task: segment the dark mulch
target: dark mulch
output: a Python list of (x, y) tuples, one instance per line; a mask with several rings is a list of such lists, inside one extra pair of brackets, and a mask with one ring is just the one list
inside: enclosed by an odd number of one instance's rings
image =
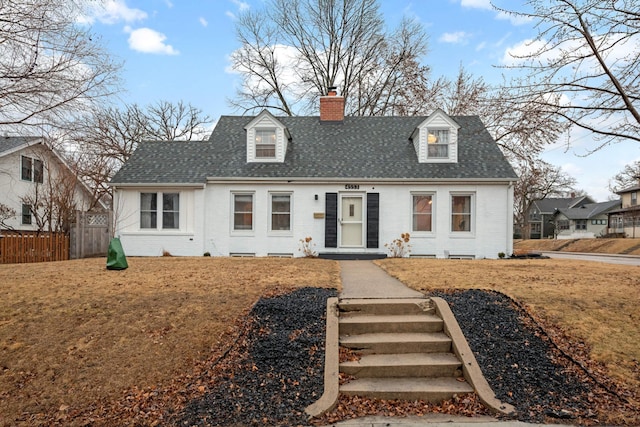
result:
[(232, 351), (216, 368), (220, 370), (217, 381), (209, 387), (209, 391), (201, 398), (190, 402), (172, 424), (183, 426), (203, 426), (306, 425), (308, 420), (303, 410), (320, 397), (323, 391), (324, 347), (326, 312), (326, 299), (337, 294), (335, 290), (303, 288), (289, 294), (260, 300), (250, 313), (250, 326)]
[[(201, 399), (191, 400), (181, 412), (173, 417), (170, 426), (303, 425), (309, 424), (303, 410), (321, 395), (323, 390), (324, 332), (326, 299), (336, 293), (329, 290), (306, 288), (284, 295), (260, 300), (250, 314), (249, 326), (228, 355), (213, 368), (216, 372), (211, 375), (214, 379)], [(492, 291), (469, 290), (433, 293), (448, 301), (488, 381), (498, 398), (515, 406), (518, 420), (532, 422), (570, 422), (576, 424), (596, 424), (606, 419), (599, 409), (603, 400), (608, 401), (611, 408), (625, 406), (605, 390), (553, 345), (542, 330), (508, 297)], [(398, 405), (394, 410), (380, 412), (406, 415), (420, 411), (424, 412), (428, 407), (414, 403), (405, 408), (393, 402), (374, 402), (363, 399), (341, 403), (342, 412), (335, 412), (324, 419), (331, 421), (365, 415), (373, 409), (378, 412), (383, 406)], [(465, 413), (475, 406), (474, 397), (450, 401), (432, 410)]]
[(525, 323), (526, 318), (508, 297), (498, 293), (479, 290), (468, 290), (456, 292), (434, 292), (431, 296), (440, 296), (448, 302), (487, 380), (495, 393), (497, 398), (516, 407), (519, 421), (544, 422), (546, 417), (571, 419), (595, 417), (591, 393), (595, 383), (577, 370), (571, 370), (559, 363), (557, 351), (546, 337), (530, 323)]

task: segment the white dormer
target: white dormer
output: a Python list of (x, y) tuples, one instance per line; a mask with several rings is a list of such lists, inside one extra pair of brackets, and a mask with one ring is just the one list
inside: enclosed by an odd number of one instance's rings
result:
[(250, 122), (245, 127), (247, 139), (247, 162), (254, 163), (262, 163), (266, 162), (279, 163), (284, 162), (287, 149), (288, 142), (291, 138), (287, 128), (274, 116), (265, 109)]
[(418, 158), (419, 163), (457, 163), (458, 145), (458, 129), (461, 127), (441, 109), (437, 109), (422, 122), (414, 131), (411, 136)]

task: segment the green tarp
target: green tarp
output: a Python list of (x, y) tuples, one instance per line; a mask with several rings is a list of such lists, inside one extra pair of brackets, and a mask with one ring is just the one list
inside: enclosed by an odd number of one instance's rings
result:
[(119, 238), (112, 238), (109, 245), (107, 257), (107, 269), (112, 270), (122, 270), (128, 268), (128, 264), (125, 255)]

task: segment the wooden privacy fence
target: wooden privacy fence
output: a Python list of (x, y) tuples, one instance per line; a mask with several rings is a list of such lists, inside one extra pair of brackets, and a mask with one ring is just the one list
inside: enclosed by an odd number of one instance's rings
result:
[(72, 226), (70, 232), (71, 239), (70, 258), (75, 259), (107, 256), (107, 253), (112, 232), (113, 214), (109, 211), (90, 211), (86, 212), (76, 211), (76, 215), (75, 222)]
[(25, 263), (55, 261), (69, 260), (69, 236), (63, 233), (52, 233), (46, 232), (34, 233), (20, 232), (22, 233), (8, 232), (2, 232), (0, 235), (0, 263)]

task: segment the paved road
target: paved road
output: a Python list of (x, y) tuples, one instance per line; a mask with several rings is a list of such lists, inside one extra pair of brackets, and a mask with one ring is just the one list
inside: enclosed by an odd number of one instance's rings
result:
[(542, 254), (551, 258), (580, 260), (587, 261), (592, 261), (608, 263), (629, 265), (636, 266), (640, 266), (640, 256), (634, 255), (616, 255), (604, 254), (586, 253), (564, 252), (551, 252), (543, 251)]

